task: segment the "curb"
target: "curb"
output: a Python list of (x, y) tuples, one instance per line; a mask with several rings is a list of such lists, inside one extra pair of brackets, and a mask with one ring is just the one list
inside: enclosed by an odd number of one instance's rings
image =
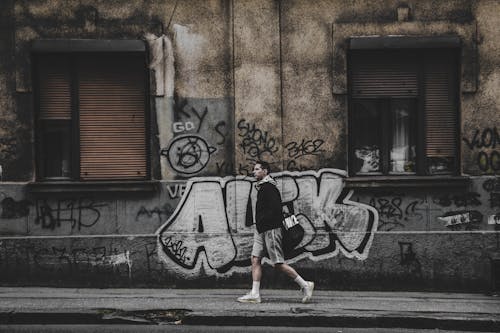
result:
[[(384, 314), (383, 316), (370, 314), (362, 315), (264, 315), (257, 314), (247, 315), (217, 315), (189, 313), (185, 310), (173, 309), (175, 310), (159, 310), (143, 311), (141, 317), (136, 314), (120, 311), (112, 313), (104, 313), (100, 311), (88, 312), (8, 312), (0, 313), (0, 325), (39, 324), (85, 324), (114, 325), (118, 324), (141, 325), (175, 324), (188, 325), (231, 326), (268, 326), (301, 327), (341, 327), (364, 328), (397, 328), (420, 329), (434, 329), (468, 331), (500, 332), (500, 318), (495, 318), (483, 316), (482, 318), (460, 317), (455, 314), (444, 317), (429, 315), (410, 316), (406, 315)], [(171, 314), (144, 317), (144, 314), (150, 314), (155, 311), (169, 312)]]
[(182, 324), (187, 325), (232, 326), (277, 326), (300, 327), (340, 327), (363, 328), (396, 328), (419, 329), (435, 329), (450, 330), (469, 331), (500, 332), (500, 320), (490, 319), (476, 319), (464, 318), (448, 319), (429, 317), (383, 316), (385, 317), (351, 316), (256, 316), (252, 317), (246, 316), (218, 316), (220, 317), (188, 315), (182, 320)]

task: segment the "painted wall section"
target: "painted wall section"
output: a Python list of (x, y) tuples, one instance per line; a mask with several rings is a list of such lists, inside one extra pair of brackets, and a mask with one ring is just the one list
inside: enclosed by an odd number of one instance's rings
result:
[[(158, 253), (164, 253), (167, 264), (177, 268), (180, 275), (187, 277), (200, 277), (201, 273), (212, 275), (218, 275), (240, 267), (248, 266), (253, 242), (253, 221), (255, 216), (256, 192), (252, 180), (239, 177), (218, 178), (208, 177), (190, 179), (183, 197), (172, 216), (158, 231), (160, 243)], [(349, 200), (353, 192), (345, 193), (342, 197), (344, 171), (333, 169), (323, 169), (317, 172), (282, 172), (274, 175), (282, 196), (283, 210), (295, 214), (306, 232), (302, 240), (296, 247), (291, 255), (293, 262), (307, 257), (316, 261), (336, 256), (340, 253), (348, 258), (366, 259), (371, 245), (378, 221), (378, 213), (373, 207)]]
[[(239, 177), (199, 177), (184, 181), (162, 181), (159, 192), (149, 195), (135, 194), (106, 195), (102, 193), (76, 194), (48, 194), (36, 197), (26, 191), (26, 184), (0, 183), (0, 283), (71, 286), (137, 286), (244, 287), (248, 285), (252, 241), (255, 192), (252, 178)], [(490, 283), (490, 258), (500, 250), (498, 239), (500, 208), (500, 181), (495, 177), (474, 177), (469, 191), (388, 189), (345, 190), (343, 183), (345, 173), (334, 168), (317, 171), (275, 173), (284, 202), (283, 210), (296, 212), (306, 232), (301, 242), (290, 255), (290, 260), (307, 277), (315, 279), (322, 288), (347, 289), (453, 290), (486, 291)], [(283, 287), (283, 281), (265, 268), (272, 286)]]

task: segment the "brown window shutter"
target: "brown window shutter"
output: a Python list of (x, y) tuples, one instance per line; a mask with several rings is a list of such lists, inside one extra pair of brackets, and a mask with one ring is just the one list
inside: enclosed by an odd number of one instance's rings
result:
[(69, 62), (66, 56), (53, 56), (47, 55), (38, 57), (39, 93), (39, 119), (48, 120), (59, 120), (63, 119), (67, 120), (71, 119), (71, 84), (69, 66)]
[(139, 180), (147, 178), (147, 169), (145, 115), (145, 82), (143, 57), (134, 55), (104, 56), (97, 57), (82, 57), (78, 59), (79, 116), (80, 136), (80, 179), (85, 180), (102, 180), (119, 179)]
[(393, 98), (414, 97), (418, 96), (418, 79), (416, 61), (407, 56), (399, 58), (385, 54), (379, 54), (371, 51), (369, 55), (363, 54), (356, 54), (351, 57), (351, 66), (352, 70), (351, 77), (352, 98), (374, 98), (388, 96)]
[(456, 112), (456, 95), (455, 95), (453, 71), (454, 66), (453, 55), (441, 54), (428, 57), (425, 62), (424, 78), (426, 121), (426, 155), (429, 157), (454, 157), (456, 150), (456, 129), (457, 125)]

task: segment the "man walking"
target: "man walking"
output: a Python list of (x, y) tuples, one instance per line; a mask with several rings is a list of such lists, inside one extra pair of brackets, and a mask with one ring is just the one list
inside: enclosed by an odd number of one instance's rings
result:
[(238, 298), (238, 302), (251, 303), (260, 303), (260, 283), (262, 275), (262, 268), (261, 263), (262, 257), (267, 254), (274, 268), (284, 273), (293, 279), (301, 288), (303, 295), (302, 302), (305, 303), (312, 297), (314, 287), (314, 283), (310, 281), (306, 281), (290, 266), (285, 263), (282, 242), (282, 222), (283, 218), (281, 196), (276, 186), (276, 182), (270, 175), (270, 167), (268, 163), (263, 161), (259, 161), (254, 165), (253, 174), (257, 181), (256, 185), (257, 193), (256, 211), (255, 218), (256, 230), (254, 234), (254, 238), (251, 261), (252, 265), (252, 277), (253, 281), (252, 290), (247, 294)]

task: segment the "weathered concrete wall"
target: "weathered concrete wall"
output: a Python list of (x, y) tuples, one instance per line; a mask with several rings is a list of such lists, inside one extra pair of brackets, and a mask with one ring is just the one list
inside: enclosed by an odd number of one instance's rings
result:
[[(242, 177), (198, 177), (187, 182), (163, 182), (158, 194), (150, 196), (121, 195), (112, 199), (98, 194), (73, 196), (65, 195), (34, 197), (25, 193), (25, 185), (2, 185), (1, 215), (0, 264), (3, 273), (1, 283), (17, 283), (71, 285), (172, 285), (199, 286), (200, 281), (216, 281), (221, 287), (247, 284), (253, 230), (252, 221), (256, 194), (250, 179)], [(318, 280), (321, 288), (367, 288), (374, 289), (397, 288), (403, 289), (486, 290), (490, 287), (491, 257), (498, 251), (499, 241), (494, 214), (499, 206), (500, 183), (497, 178), (475, 178), (470, 192), (460, 193), (445, 191), (344, 191), (343, 172), (335, 169), (323, 169), (319, 172), (285, 173), (276, 175), (286, 208), (295, 212), (305, 230), (303, 241), (297, 245), (290, 259), (306, 276)], [(283, 278), (270, 274), (272, 285), (283, 285)]]
[[(255, 200), (250, 179), (233, 177), (250, 173), (255, 159), (268, 159), (279, 175), (287, 208), (299, 213), (307, 234), (290, 259), (306, 277), (317, 280), (320, 288), (487, 290), (491, 287), (491, 259), (499, 255), (500, 184), (498, 177), (500, 159), (498, 130), (500, 118), (498, 27), (500, 23), (499, 1), (405, 1), (411, 12), (409, 21), (397, 21), (398, 0), (344, 2), (339, 0), (309, 0), (187, 1), (47, 1), (7, 0), (0, 3), (0, 164), (4, 170), (0, 187), (0, 282), (49, 285), (246, 286), (249, 280), (249, 260), (252, 232), (250, 208)], [(31, 194), (24, 182), (35, 180), (33, 83), (31, 79), (30, 46), (33, 40), (50, 38), (143, 39), (148, 46), (150, 61), (151, 166), (153, 178), (161, 182), (156, 193), (85, 193)], [(471, 185), (458, 191), (448, 187), (357, 189), (351, 194), (341, 181), (347, 168), (347, 37), (368, 35), (459, 36), (462, 41), (460, 88), (460, 153), (462, 175), (471, 177)], [(266, 284), (286, 287), (289, 281), (266, 270)]]
[(2, 1), (0, 7), (0, 84), (0, 179), (8, 179), (25, 180), (30, 179), (32, 172), (32, 151), (31, 144), (32, 140), (31, 135), (32, 131), (31, 114), (31, 101), (24, 93), (17, 94), (15, 89), (16, 85), (15, 66), (14, 67), (15, 54), (14, 1)]
[(500, 17), (492, 12), (500, 9), (500, 4), (496, 1), (481, 1), (475, 3), (474, 12), (477, 28), (475, 37), (477, 44), (476, 55), (479, 69), (477, 76), (478, 83), (477, 90), (470, 94), (463, 94), (461, 99), (462, 109), (462, 143), (463, 169), (464, 173), (477, 175), (484, 174), (498, 174), (500, 170), (500, 138), (499, 134), (500, 110), (500, 95), (497, 90), (500, 83), (500, 74), (499, 69), (500, 61), (498, 35), (494, 28), (500, 23)]

